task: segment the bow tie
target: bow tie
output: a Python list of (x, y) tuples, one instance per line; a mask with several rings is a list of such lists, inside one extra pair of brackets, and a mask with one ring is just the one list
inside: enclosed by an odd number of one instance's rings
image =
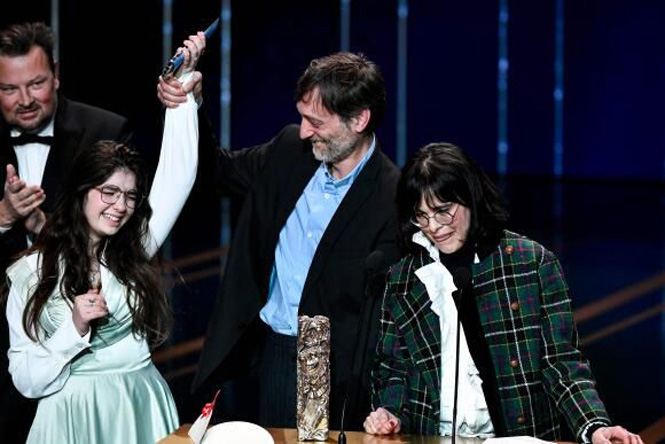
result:
[(52, 145), (54, 141), (54, 136), (41, 136), (33, 134), (23, 133), (17, 137), (10, 137), (11, 142), (14, 146), (18, 146), (33, 143), (37, 143), (47, 145)]

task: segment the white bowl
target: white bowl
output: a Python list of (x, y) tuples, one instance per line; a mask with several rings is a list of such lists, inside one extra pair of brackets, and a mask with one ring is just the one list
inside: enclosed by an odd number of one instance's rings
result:
[(232, 421), (218, 424), (208, 429), (202, 440), (201, 444), (274, 444), (274, 440), (267, 430), (253, 423), (238, 421)]

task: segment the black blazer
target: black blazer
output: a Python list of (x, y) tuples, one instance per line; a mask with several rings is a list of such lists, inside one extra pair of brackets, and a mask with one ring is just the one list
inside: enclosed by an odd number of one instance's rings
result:
[[(311, 144), (299, 138), (299, 126), (286, 126), (271, 142), (238, 151), (218, 150), (216, 179), (218, 191), (227, 195), (242, 197), (243, 201), (234, 233), (219, 296), (214, 307), (198, 369), (193, 385), (195, 389), (212, 380), (233, 378), (248, 371), (258, 345), (252, 341), (252, 333), (259, 320), (258, 313), (266, 303), (275, 250), (280, 232), (309, 181), (320, 164), (313, 156)], [(394, 200), (399, 171), (378, 147), (356, 179), (330, 222), (316, 251), (306, 279), (298, 314), (329, 316), (331, 324), (331, 426), (337, 428), (345, 389), (352, 361), (366, 281), (365, 260), (374, 250), (383, 250), (388, 264), (397, 261), (400, 255), (397, 238), (398, 233)], [(357, 414), (363, 418), (369, 412), (364, 408)], [(362, 401), (369, 408), (368, 396)]]

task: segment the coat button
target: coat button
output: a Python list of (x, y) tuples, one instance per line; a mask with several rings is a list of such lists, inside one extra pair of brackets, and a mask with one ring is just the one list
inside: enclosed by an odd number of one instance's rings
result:
[(507, 245), (504, 250), (507, 255), (512, 255), (514, 251), (514, 247), (511, 245)]
[(519, 310), (520, 306), (521, 305), (517, 302), (512, 302), (510, 305), (510, 307), (511, 311), (515, 312)]
[(512, 368), (517, 368), (519, 365), (518, 361), (515, 359), (514, 359), (509, 362), (511, 363), (509, 363)]
[(526, 417), (522, 416), (520, 416), (517, 418), (517, 422), (520, 424), (523, 424), (527, 422), (527, 421)]

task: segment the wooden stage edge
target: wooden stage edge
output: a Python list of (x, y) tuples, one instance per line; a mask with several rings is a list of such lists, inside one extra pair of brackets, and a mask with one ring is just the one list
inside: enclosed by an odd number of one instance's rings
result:
[[(451, 441), (450, 437), (428, 436), (402, 435), (380, 436), (371, 435), (360, 432), (347, 431), (345, 434), (347, 438), (347, 444), (449, 444)], [(268, 428), (268, 431), (273, 438), (276, 444), (298, 444), (296, 429)], [(192, 444), (192, 440), (188, 437), (187, 432), (191, 424), (185, 424), (163, 440), (159, 441), (158, 444)], [(460, 444), (480, 444), (484, 440), (476, 438), (466, 438), (458, 437), (456, 442)], [(331, 431), (330, 436), (325, 443), (330, 444), (337, 443), (339, 431)], [(573, 443), (557, 443), (560, 444), (575, 444)], [(307, 444), (315, 442), (309, 441)]]

